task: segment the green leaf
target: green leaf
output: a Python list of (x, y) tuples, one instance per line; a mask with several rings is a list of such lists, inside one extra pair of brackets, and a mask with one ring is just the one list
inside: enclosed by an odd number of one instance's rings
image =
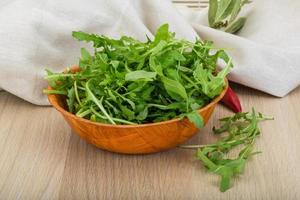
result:
[(233, 63), (232, 65), (231, 59), (228, 55), (224, 50), (219, 50), (216, 54), (217, 58), (221, 59), (222, 60), (228, 65), (229, 65), (229, 67), (233, 68)]
[(129, 109), (125, 106), (121, 106), (121, 110), (122, 110), (124, 116), (129, 120), (131, 120), (135, 118), (135, 113)]
[(203, 147), (202, 152), (203, 155), (206, 155), (212, 152), (215, 152), (216, 150), (216, 148), (214, 147), (206, 146), (208, 147)]
[(142, 70), (136, 70), (138, 71), (133, 71), (126, 74), (125, 79), (127, 81), (134, 81), (138, 80), (149, 81), (153, 81), (156, 77), (157, 73), (155, 72), (150, 72)]
[(225, 168), (225, 166), (220, 174), (221, 176), (220, 187), (220, 191), (223, 192), (224, 192), (230, 188), (230, 185), (231, 179), (233, 175), (233, 174), (230, 168)]
[(153, 86), (149, 86), (151, 87), (148, 87), (142, 91), (141, 98), (146, 100), (151, 99), (151, 93), (154, 91), (155, 87)]
[(185, 89), (182, 84), (177, 81), (170, 79), (166, 77), (161, 77), (163, 83), (166, 90), (170, 96), (174, 96), (172, 95), (176, 94), (180, 96), (184, 99), (187, 99), (187, 94)]
[(203, 66), (204, 65), (198, 65), (195, 70), (193, 74), (194, 77), (198, 82), (201, 86), (202, 90), (203, 93), (209, 96), (209, 79), (208, 74), (209, 74), (208, 70), (204, 69)]
[(123, 95), (119, 94), (118, 92), (114, 92), (116, 95), (120, 97), (123, 101), (127, 103), (131, 106), (134, 111), (135, 108), (135, 104), (131, 99), (127, 98)]
[(216, 15), (216, 19), (215, 21), (217, 22), (223, 19), (230, 14), (231, 10), (230, 8), (231, 4), (232, 1), (235, 1), (233, 0), (220, 0), (218, 4), (218, 9)]
[(120, 63), (120, 61), (114, 60), (113, 60), (109, 63), (116, 69), (117, 69)]
[(204, 69), (202, 65), (198, 65), (195, 70), (193, 75), (200, 85), (201, 85), (202, 91), (205, 94), (209, 97), (212, 98), (216, 96), (221, 93), (224, 88), (225, 84), (224, 79), (225, 77), (229, 72), (231, 64), (231, 62), (229, 62), (225, 68), (220, 72), (218, 74), (215, 78), (214, 76), (209, 77), (209, 73), (208, 70)]
[(240, 12), (243, 6), (251, 2), (248, 0), (210, 0), (209, 5), (208, 19), (210, 27), (223, 30), (226, 32), (235, 34), (236, 32), (242, 28), (245, 22), (245, 19), (236, 21), (235, 20)]
[(68, 108), (71, 113), (75, 112), (74, 111), (75, 94), (74, 88), (73, 86), (69, 91), (68, 89), (67, 98), (68, 96), (67, 102)]
[(137, 115), (136, 119), (137, 117), (137, 120), (141, 120), (141, 121), (147, 118), (148, 114), (148, 107), (147, 106)]
[(177, 60), (178, 61), (184, 61), (187, 59), (177, 50), (170, 50), (165, 53), (161, 54), (157, 59), (159, 59), (160, 62), (163, 67), (163, 68), (172, 69), (170, 68), (178, 64)]
[(165, 107), (168, 109), (179, 109), (179, 110), (183, 108), (184, 108), (185, 104), (184, 102), (177, 102), (169, 104)]
[[(69, 106), (68, 110), (73, 112), (80, 117), (99, 122), (115, 124), (137, 124), (148, 123), (171, 119), (177, 117), (183, 117), (192, 111), (200, 108), (204, 106), (212, 100), (211, 93), (218, 95), (217, 93), (222, 91), (222, 85), (214, 89), (216, 85), (215, 75), (216, 65), (219, 59), (220, 59), (227, 54), (221, 50), (215, 50), (212, 42), (197, 39), (196, 42), (191, 42), (184, 39), (179, 39), (175, 38), (175, 33), (169, 32), (169, 24), (163, 24), (157, 31), (153, 40), (149, 39), (145, 42), (140, 41), (128, 36), (123, 36), (118, 39), (110, 38), (104, 35), (99, 35), (86, 33), (79, 31), (74, 31), (72, 34), (74, 38), (80, 41), (91, 42), (93, 47), (94, 53), (90, 53), (84, 48), (81, 49), (81, 57), (79, 63), (81, 70), (75, 73), (68, 71), (61, 73), (48, 72), (48, 74), (45, 78), (54, 90), (45, 90), (46, 93), (65, 95)], [(202, 65), (205, 77), (203, 84), (196, 78), (193, 75), (198, 65)], [(74, 86), (75, 96), (74, 103), (71, 90)], [(199, 124), (199, 119), (194, 117), (190, 116), (195, 122)]]
[(192, 110), (196, 110), (200, 109), (201, 106), (197, 103), (192, 103), (191, 106)]
[(101, 98), (100, 102), (96, 97), (91, 90), (89, 85), (90, 83), (93, 79), (90, 79), (86, 84), (85, 88), (87, 92), (88, 98), (89, 99), (93, 101), (99, 108), (102, 112), (112, 124), (116, 124), (113, 120), (109, 115), (103, 106), (102, 103), (103, 98)]
[(81, 48), (81, 59), (85, 61), (91, 61), (92, 60), (92, 56), (90, 54), (85, 48)]
[(243, 5), (248, 4), (252, 2), (253, 1), (247, 0), (243, 0), (242, 2), (242, 6), (245, 6)]
[(186, 59), (178, 50), (175, 50), (171, 51), (171, 54), (174, 59), (178, 61), (185, 61)]
[(107, 91), (110, 98), (115, 102), (117, 102), (117, 98), (109, 88)]
[(193, 111), (193, 112), (187, 114), (187, 117), (189, 120), (190, 121), (198, 128), (202, 128), (204, 126), (204, 122), (202, 117), (197, 111)]
[(246, 159), (239, 159), (238, 165), (235, 167), (234, 168), (234, 174), (239, 174), (243, 173), (244, 169), (245, 169)]
[(218, 8), (218, 0), (209, 0), (209, 7), (208, 16), (209, 26), (212, 27), (214, 26), (216, 15)]
[(231, 33), (233, 34), (237, 32), (242, 29), (246, 21), (246, 18), (244, 17), (242, 17), (240, 18), (234, 22), (229, 26), (225, 29), (225, 32)]
[(86, 41), (88, 42), (95, 41), (99, 38), (98, 37), (92, 34), (85, 33), (81, 31), (73, 31), (72, 34), (73, 37), (80, 41)]
[[(226, 77), (229, 72), (232, 65), (231, 64), (231, 59), (230, 59), (226, 67), (219, 72), (216, 77), (212, 77), (210, 81), (205, 85), (205, 88), (207, 88), (207, 90), (203, 90), (204, 93), (208, 96), (212, 98), (216, 96), (222, 92), (224, 88), (225, 84), (224, 78)], [(203, 84), (205, 84), (204, 82)]]
[[(219, 133), (223, 133), (223, 137), (214, 143), (210, 144), (202, 145), (182, 145), (183, 148), (193, 149), (197, 150), (196, 154), (196, 158), (202, 161), (204, 165), (209, 171), (218, 175), (221, 177), (220, 184), (220, 190), (223, 192), (227, 191), (231, 186), (231, 179), (235, 176), (241, 174), (244, 170), (247, 158), (257, 153), (253, 152), (253, 148), (254, 142), (258, 135), (259, 129), (257, 125), (259, 121), (256, 119), (262, 118), (263, 114), (257, 114), (253, 109), (251, 113), (246, 112), (242, 113), (238, 113), (232, 116), (226, 117), (220, 119), (221, 124), (221, 128), (215, 129)], [(242, 145), (243, 147), (239, 154), (234, 159), (231, 152), (237, 145)], [(270, 117), (264, 119), (266, 120), (271, 119)], [(224, 133), (227, 132), (227, 135)]]
[(50, 89), (52, 90), (45, 89), (44, 88), (43, 93), (48, 94), (56, 94), (63, 95), (67, 95), (67, 92), (65, 91), (56, 90)]
[(163, 76), (163, 74), (162, 67), (158, 64), (156, 64), (154, 56), (150, 56), (149, 61), (150, 68), (158, 74), (158, 75)]
[(157, 31), (155, 36), (154, 43), (154, 44), (158, 44), (161, 40), (168, 40), (169, 36), (169, 26), (168, 24), (164, 24), (160, 26)]
[(242, 6), (241, 1), (242, 0), (235, 0), (234, 2), (234, 6), (232, 12), (229, 22), (229, 23), (233, 22), (236, 18), (240, 11)]
[(209, 170), (214, 171), (216, 170), (218, 166), (211, 161), (202, 151), (200, 148), (198, 148), (196, 154), (196, 158), (202, 161), (203, 163)]
[(253, 150), (253, 145), (250, 144), (248, 145), (243, 149), (241, 150), (239, 154), (239, 158), (244, 159), (246, 159), (252, 154)]
[[(167, 42), (165, 41), (159, 41), (157, 45), (155, 47), (150, 50), (152, 56), (157, 55), (155, 54), (161, 53), (162, 50), (167, 46)], [(155, 44), (154, 42), (153, 44)]]
[(193, 71), (193, 70), (187, 67), (181, 66), (179, 66), (178, 69), (183, 72), (188, 72), (192, 73)]

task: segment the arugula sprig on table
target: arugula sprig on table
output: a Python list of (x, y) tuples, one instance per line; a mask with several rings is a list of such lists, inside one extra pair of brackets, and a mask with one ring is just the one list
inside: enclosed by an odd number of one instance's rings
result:
[(209, 3), (209, 7), (208, 16), (209, 26), (216, 29), (221, 29), (229, 33), (235, 33), (241, 29), (242, 29), (246, 21), (246, 17), (241, 17), (237, 19), (238, 15), (245, 4), (251, 3), (251, 1), (247, 0), (210, 0)]
[[(218, 175), (221, 177), (220, 186), (220, 190), (223, 192), (229, 189), (231, 185), (231, 181), (232, 177), (238, 175), (242, 173), (245, 167), (246, 162), (249, 157), (256, 154), (261, 152), (254, 151), (254, 145), (255, 141), (260, 134), (260, 130), (258, 126), (258, 122), (265, 120), (271, 120), (274, 118), (265, 116), (260, 113), (257, 114), (253, 108), (251, 113), (248, 112), (238, 113), (232, 116), (220, 119), (221, 123), (220, 128), (213, 128), (213, 132), (216, 134), (222, 134), (227, 133), (227, 135), (220, 140), (213, 144), (203, 145), (185, 145), (179, 146), (183, 148), (196, 149), (196, 158), (202, 161), (204, 165), (209, 171)], [(243, 147), (239, 154), (234, 158), (230, 158), (229, 154), (230, 154), (233, 149), (241, 144)]]
[[(200, 109), (221, 93), (225, 85), (224, 79), (232, 66), (230, 59), (224, 50), (213, 49), (213, 42), (197, 40), (193, 42), (175, 38), (175, 33), (169, 32), (168, 24), (164, 24), (158, 30), (153, 40), (142, 42), (127, 36), (123, 36), (119, 39), (114, 39), (101, 35), (89, 34), (82, 32), (73, 32), (73, 37), (80, 41), (93, 42), (94, 53), (90, 54), (86, 49), (81, 48), (80, 71), (75, 73), (70, 70), (60, 73), (55, 73), (48, 70), (46, 78), (53, 90), (44, 90), (49, 94), (61, 94), (67, 96), (67, 104), (69, 111), (79, 116), (93, 121), (114, 124), (138, 124), (162, 121), (178, 117), (186, 117), (198, 127), (203, 127), (203, 120), (196, 110)], [(217, 74), (216, 66), (221, 59), (228, 65)]]

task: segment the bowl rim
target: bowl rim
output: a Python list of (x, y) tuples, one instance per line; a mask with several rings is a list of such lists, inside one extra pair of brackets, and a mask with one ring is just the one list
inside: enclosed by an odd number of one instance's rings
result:
[[(116, 128), (132, 128), (147, 127), (156, 126), (174, 123), (179, 121), (183, 119), (177, 118), (159, 122), (140, 124), (134, 125), (127, 125), (123, 124), (119, 125), (109, 124), (98, 122), (94, 122), (90, 120), (76, 116), (76, 115), (68, 111), (62, 107), (58, 104), (57, 99), (58, 94), (48, 94), (48, 99), (51, 105), (58, 111), (65, 116), (67, 116), (70, 118), (89, 124), (99, 126), (109, 127)], [(200, 112), (199, 113), (203, 112), (207, 110), (211, 107), (219, 102), (224, 96), (229, 86), (229, 84), (227, 79), (226, 76), (224, 80), (225, 82), (225, 87), (221, 93), (216, 97), (208, 104), (202, 108), (196, 111)], [(52, 86), (48, 86), (48, 90), (52, 90)]]

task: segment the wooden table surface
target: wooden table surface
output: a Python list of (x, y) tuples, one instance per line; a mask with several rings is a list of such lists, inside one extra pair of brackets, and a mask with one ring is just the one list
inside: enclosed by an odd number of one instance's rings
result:
[[(174, 149), (160, 153), (142, 156), (122, 155), (112, 153), (98, 149), (82, 140), (72, 132), (60, 114), (50, 107), (39, 107), (26, 102), (5, 92), (0, 92), (0, 199), (173, 199), (238, 199), (268, 199), (289, 200), (300, 199), (300, 87), (284, 98), (275, 98), (251, 89), (239, 86), (234, 86), (240, 96), (245, 110), (250, 110), (253, 105), (258, 111), (275, 117), (276, 121), (269, 121), (261, 123), (262, 135), (257, 141), (256, 148), (264, 152), (250, 159), (243, 175), (234, 179), (232, 188), (224, 193), (219, 192), (218, 185), (218, 177), (206, 171), (199, 161), (194, 160), (192, 150)], [(232, 113), (219, 104), (209, 123), (200, 133), (191, 139), (188, 143), (208, 143), (217, 139), (209, 131), (220, 116), (221, 117)]]

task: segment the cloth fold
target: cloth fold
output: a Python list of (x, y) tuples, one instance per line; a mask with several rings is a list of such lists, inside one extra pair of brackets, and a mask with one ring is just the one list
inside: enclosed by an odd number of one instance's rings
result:
[(169, 23), (171, 31), (176, 32), (177, 37), (193, 40), (197, 37), (206, 40), (214, 40), (216, 47), (225, 48), (232, 57), (235, 67), (229, 77), (230, 80), (255, 88), (276, 96), (282, 97), (300, 84), (300, 65), (297, 60), (300, 56), (300, 37), (296, 34), (300, 32), (299, 14), (300, 2), (291, 0), (283, 1), (263, 0), (255, 1), (242, 14), (248, 17), (246, 24), (237, 36), (212, 29), (207, 26), (207, 9), (195, 11), (175, 7), (169, 0), (113, 0), (109, 1), (103, 0), (61, 0), (15, 0), (13, 1), (5, 1), (0, 4), (0, 84), (1, 88), (34, 104), (43, 105), (49, 104), (42, 90), (47, 84), (43, 77), (47, 68), (58, 72), (77, 63), (80, 52), (80, 47), (88, 45), (77, 42), (71, 37), (71, 32), (75, 30), (108, 35), (116, 38), (126, 34), (141, 40), (146, 40), (146, 35), (152, 37), (158, 27), (164, 23)]

